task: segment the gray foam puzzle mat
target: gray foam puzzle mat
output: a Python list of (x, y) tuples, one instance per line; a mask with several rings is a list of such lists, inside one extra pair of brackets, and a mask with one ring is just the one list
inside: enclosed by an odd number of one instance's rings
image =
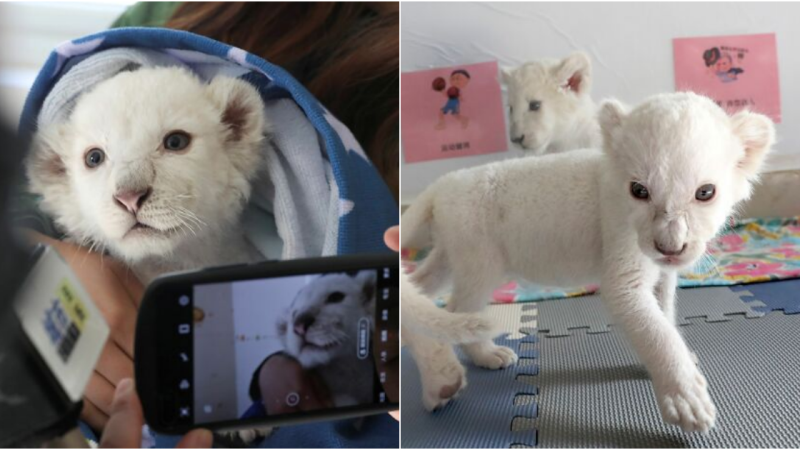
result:
[(682, 329), (688, 344), (699, 356), (701, 369), (709, 381), (711, 395), (718, 409), (717, 427), (706, 434), (684, 433), (677, 427), (662, 423), (648, 376), (618, 331), (592, 335), (580, 331), (564, 338), (540, 340), (540, 370), (536, 381), (539, 386), (538, 446), (544, 448), (651, 447), (800, 447), (800, 317), (772, 313), (760, 319), (735, 318), (726, 322), (710, 324), (698, 319)]
[[(401, 436), (401, 447), (406, 448), (506, 448), (513, 446), (536, 446), (536, 430), (531, 425), (538, 412), (537, 388), (528, 383), (538, 372), (535, 365), (517, 366), (497, 371), (482, 369), (466, 363), (468, 386), (462, 394), (443, 408), (432, 413), (424, 409), (421, 400), (422, 391), (416, 364), (407, 349), (403, 349), (401, 360), (402, 392), (401, 422), (403, 429)], [(518, 340), (499, 338), (495, 341), (501, 345), (506, 345), (518, 351), (521, 343), (533, 343), (536, 339), (535, 335)], [(467, 361), (462, 354), (458, 352), (463, 363)]]
[[(538, 332), (552, 337), (569, 336), (573, 330), (586, 329), (586, 333), (592, 334), (609, 332), (613, 322), (603, 306), (599, 294), (590, 296), (578, 297), (541, 302), (535, 305), (525, 305), (531, 308), (538, 308)], [(766, 305), (759, 300), (745, 301), (746, 293), (733, 291), (730, 287), (703, 287), (705, 288), (679, 289), (677, 301), (677, 324), (687, 324), (691, 318), (703, 318), (708, 322), (722, 322), (731, 320), (733, 315), (744, 315), (749, 318), (764, 316), (764, 311), (759, 309)]]
[[(475, 390), (476, 394), (471, 396), (460, 396), (440, 410), (432, 413), (425, 410), (421, 401), (422, 392), (417, 366), (407, 349), (403, 349), (401, 357), (402, 397), (401, 424), (413, 431), (406, 437), (401, 437), (401, 446), (405, 448), (435, 447), (440, 448), (508, 448), (512, 446), (532, 447), (536, 442), (536, 431), (532, 424), (538, 413), (538, 389), (533, 382), (538, 372), (538, 360), (537, 335), (519, 332), (525, 328), (535, 329), (537, 313), (536, 308), (528, 308), (526, 314), (522, 313), (523, 304), (508, 304), (489, 307), (489, 315), (506, 329), (517, 332), (495, 339), (496, 344), (508, 346), (516, 351), (519, 358), (517, 365), (504, 370), (495, 371), (478, 368), (471, 364), (459, 349), (455, 351), (467, 369), (468, 385), (464, 392)], [(439, 433), (444, 429), (457, 429), (457, 433)], [(486, 406), (495, 412), (490, 416), (486, 415)]]
[(800, 314), (800, 279), (792, 279), (763, 283), (735, 286), (730, 289), (743, 294), (742, 299), (749, 304), (753, 306), (756, 311), (763, 312), (780, 310), (787, 314)]
[[(719, 411), (717, 427), (706, 435), (685, 433), (661, 421), (648, 375), (606, 315), (599, 298), (594, 296), (522, 305), (521, 340), (503, 339), (504, 344), (516, 347), (522, 357), (516, 367), (500, 371), (483, 370), (466, 363), (469, 385), (459, 398), (437, 413), (430, 414), (422, 410), (417, 369), (406, 350), (403, 354), (403, 447), (494, 447), (529, 448), (534, 446), (551, 448), (642, 447), (800, 447), (800, 315), (790, 315), (800, 311), (800, 278), (775, 288), (768, 283), (731, 288), (699, 288), (679, 291), (678, 319), (687, 342), (700, 358), (700, 365), (711, 386), (711, 394)], [(516, 324), (510, 316), (517, 305), (493, 305), (488, 312), (506, 324)], [(518, 414), (518, 406), (533, 406), (526, 414)], [(550, 331), (537, 335), (536, 325)]]

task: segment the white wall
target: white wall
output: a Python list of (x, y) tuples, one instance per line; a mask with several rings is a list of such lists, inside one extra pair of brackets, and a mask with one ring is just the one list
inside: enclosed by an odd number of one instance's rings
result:
[[(574, 50), (585, 50), (591, 55), (594, 65), (594, 98), (616, 97), (634, 104), (651, 94), (675, 90), (671, 39), (680, 37), (766, 33), (775, 32), (777, 36), (783, 123), (778, 126), (779, 144), (770, 169), (800, 169), (800, 33), (800, 3), (688, 3), (572, 3), (413, 3), (401, 4), (401, 71), (412, 71), (442, 66), (496, 60), (503, 66), (511, 66), (542, 57), (561, 57)], [(408, 203), (431, 182), (448, 171), (520, 155), (518, 149), (490, 155), (402, 165), (402, 203)]]
[(62, 42), (107, 29), (120, 14), (133, 2), (129, 1), (83, 2), (66, 1), (50, 2), (0, 2), (0, 118), (16, 124), (28, 91), (41, 67), (55, 46)]
[[(234, 329), (237, 337), (235, 344), (236, 366), (236, 396), (239, 407), (238, 415), (241, 415), (252, 403), (249, 396), (249, 387), (256, 368), (270, 355), (283, 350), (283, 346), (276, 327), (277, 320), (292, 302), (300, 290), (317, 276), (300, 275), (291, 277), (245, 281), (233, 284)], [(243, 334), (245, 341), (237, 339)]]

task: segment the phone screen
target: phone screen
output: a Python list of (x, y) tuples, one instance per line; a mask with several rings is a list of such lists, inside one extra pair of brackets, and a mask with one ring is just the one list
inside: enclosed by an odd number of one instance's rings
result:
[(161, 403), (162, 407), (175, 409), (161, 414), (176, 426), (211, 426), (215, 424), (272, 419), (290, 419), (339, 412), (357, 411), (399, 403), (398, 362), (399, 338), (398, 269), (397, 265), (357, 270), (307, 273), (286, 276), (186, 285), (168, 290), (172, 303), (169, 314), (160, 315), (160, 322), (174, 334), (160, 351), (160, 368), (169, 368), (159, 382), (159, 391), (169, 392), (169, 401)]

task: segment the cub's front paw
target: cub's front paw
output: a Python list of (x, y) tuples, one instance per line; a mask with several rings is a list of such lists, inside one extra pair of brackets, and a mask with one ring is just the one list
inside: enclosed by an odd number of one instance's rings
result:
[(506, 368), (516, 363), (518, 358), (515, 352), (511, 349), (507, 347), (497, 345), (491, 342), (483, 342), (472, 344), (464, 344), (463, 349), (477, 366), (492, 369), (499, 369)]
[(707, 381), (700, 371), (695, 368), (689, 376), (674, 380), (670, 383), (665, 383), (656, 390), (659, 406), (665, 422), (680, 426), (686, 432), (706, 432), (714, 426), (716, 418), (716, 409), (709, 395), (707, 387)]
[(428, 372), (422, 375), (423, 393), (423, 406), (429, 411), (433, 411), (444, 406), (456, 397), (467, 385), (465, 368), (456, 360), (453, 360), (437, 367), (435, 371)]

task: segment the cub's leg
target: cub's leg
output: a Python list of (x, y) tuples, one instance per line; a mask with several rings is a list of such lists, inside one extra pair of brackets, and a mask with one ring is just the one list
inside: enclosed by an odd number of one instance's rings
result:
[[(493, 289), (498, 288), (503, 281), (505, 268), (503, 259), (499, 250), (488, 245), (477, 246), (472, 242), (464, 245), (470, 245), (472, 250), (463, 255), (452, 254), (451, 260), (454, 288), (453, 293), (447, 307), (448, 311), (472, 313), (482, 311), (490, 301)], [(492, 369), (505, 368), (517, 362), (517, 355), (510, 348), (496, 345), (491, 339), (475, 343), (463, 344), (462, 349), (477, 366)]]
[[(676, 312), (675, 308), (677, 281), (678, 277), (676, 271), (662, 271), (655, 287), (655, 295), (658, 301), (660, 307), (665, 316), (673, 326), (676, 326)], [(694, 352), (691, 352), (691, 356), (695, 364), (698, 364), (699, 360)]]
[(443, 343), (422, 335), (415, 333), (404, 328), (402, 332), (403, 338), (417, 364), (421, 379), (423, 391), (423, 405), (428, 410), (434, 410), (444, 406), (460, 392), (467, 384), (465, 370), (458, 359), (451, 345)]
[(665, 316), (655, 295), (655, 289), (660, 275), (659, 270), (647, 261), (642, 261), (643, 256), (633, 252), (626, 254), (607, 255), (605, 259), (606, 268), (602, 282), (601, 294), (608, 308), (624, 331), (637, 354), (650, 374), (662, 416), (666, 422), (681, 426), (686, 431), (706, 431), (715, 425), (716, 409), (709, 395), (706, 380), (692, 360), (691, 353), (671, 320)]
[(658, 302), (659, 306), (667, 319), (672, 325), (675, 325), (675, 307), (677, 280), (677, 273), (674, 271), (661, 271), (658, 281), (655, 287), (655, 295)]

